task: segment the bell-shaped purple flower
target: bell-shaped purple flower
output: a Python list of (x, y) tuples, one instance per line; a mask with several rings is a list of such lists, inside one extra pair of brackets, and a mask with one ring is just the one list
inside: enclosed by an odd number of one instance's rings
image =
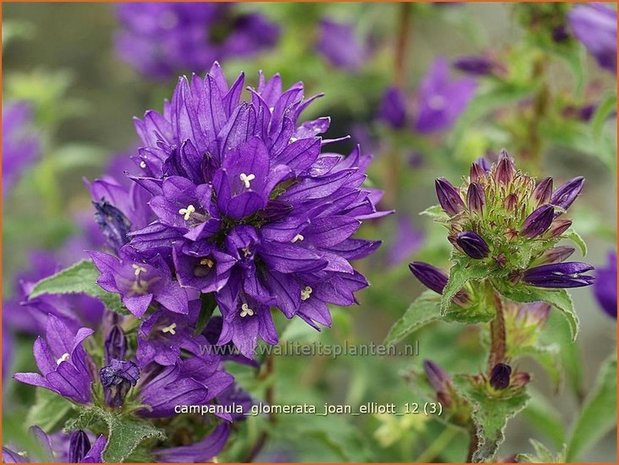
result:
[(91, 448), (91, 444), (89, 439), (86, 433), (82, 430), (77, 430), (70, 433), (69, 444), (69, 454), (68, 461), (71, 463), (80, 463), (85, 456)]
[(527, 237), (532, 238), (539, 236), (548, 230), (551, 225), (554, 218), (554, 209), (552, 205), (547, 204), (538, 208), (528, 215), (524, 221), (520, 231), (521, 234)]
[(468, 106), (474, 95), (477, 85), (474, 80), (466, 78), (454, 80), (450, 79), (448, 62), (443, 58), (439, 58), (434, 61), (426, 75), (423, 79), (419, 89), (419, 110), (415, 123), (415, 127), (417, 131), (424, 134), (449, 129)]
[(435, 180), (435, 186), (438, 200), (441, 206), (446, 213), (451, 216), (455, 215), (464, 209), (465, 205), (459, 192), (447, 179), (442, 177)]
[(381, 100), (378, 112), (378, 119), (384, 122), (394, 128), (399, 129), (404, 127), (406, 123), (406, 103), (404, 93), (397, 87), (389, 87), (384, 93)]
[(492, 369), (489, 382), (491, 386), (495, 389), (500, 390), (506, 389), (510, 384), (510, 380), (512, 369), (508, 364), (502, 363), (497, 363)]
[(533, 192), (533, 197), (536, 201), (537, 205), (541, 205), (549, 203), (551, 201), (553, 186), (553, 179), (550, 177), (546, 177), (539, 182), (536, 186)]
[(567, 210), (581, 193), (585, 182), (585, 178), (581, 176), (572, 179), (561, 186), (556, 190), (552, 196), (550, 203), (565, 210)]
[(578, 5), (572, 8), (568, 15), (571, 27), (579, 41), (583, 43), (587, 49), (595, 58), (600, 66), (616, 74), (617, 38), (617, 14), (616, 10), (606, 5), (599, 3), (589, 4)]
[(48, 320), (45, 339), (38, 337), (34, 343), (33, 350), (35, 361), (41, 373), (15, 373), (14, 378), (21, 382), (50, 390), (77, 403), (84, 404), (90, 403), (92, 399), (91, 387), (93, 382), (93, 363), (83, 347), (84, 340), (94, 333), (92, 329), (82, 328), (75, 333), (70, 330), (62, 321), (53, 315), (49, 315)]
[(596, 280), (593, 288), (596, 299), (604, 311), (610, 316), (616, 319), (617, 315), (617, 259), (616, 252), (613, 251), (608, 254), (608, 261), (606, 267), (598, 267), (596, 270)]
[(350, 71), (358, 70), (363, 64), (368, 56), (369, 52), (368, 48), (361, 42), (357, 36), (354, 23), (347, 23), (337, 22), (327, 18), (324, 18), (320, 21), (318, 35), (318, 41), (316, 45), (316, 49), (321, 55), (325, 57), (330, 64), (338, 68)]
[(475, 182), (470, 182), (467, 192), (467, 202), (469, 210), (475, 212), (479, 213), (482, 211), (485, 204), (485, 194), (483, 186)]
[(478, 234), (472, 231), (465, 231), (458, 234), (455, 240), (457, 244), (462, 250), (465, 253), (472, 258), (477, 259), (482, 259), (488, 256), (489, 252), (489, 247), (485, 240)]
[(595, 268), (588, 264), (580, 262), (564, 262), (562, 263), (556, 263), (537, 266), (526, 270), (523, 275), (523, 281), (533, 286), (547, 288), (569, 288), (587, 286), (593, 284), (595, 277), (586, 275), (587, 272), (591, 271)]
[(122, 406), (129, 390), (136, 385), (139, 378), (140, 372), (139, 368), (134, 362), (112, 359), (109, 364), (100, 369), (99, 377), (104, 390), (105, 401), (107, 405), (114, 408)]

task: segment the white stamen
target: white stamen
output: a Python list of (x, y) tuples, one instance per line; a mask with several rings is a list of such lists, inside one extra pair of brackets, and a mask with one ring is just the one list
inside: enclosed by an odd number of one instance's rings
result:
[(182, 215), (185, 221), (188, 221), (193, 213), (195, 213), (196, 210), (194, 206), (190, 204), (185, 208), (183, 208), (179, 209), (178, 213)]
[(250, 257), (252, 253), (250, 249), (247, 247), (245, 247), (241, 249), (243, 253), (244, 257)]
[(207, 258), (202, 258), (199, 263), (203, 266), (208, 266), (206, 267), (211, 268), (214, 266), (214, 262), (211, 259)]
[(247, 316), (253, 316), (254, 314), (254, 310), (250, 308), (249, 307), (247, 303), (243, 303), (241, 307), (241, 311), (240, 316), (243, 318)]
[(301, 292), (301, 300), (304, 301), (308, 300), (310, 297), (313, 291), (313, 290), (310, 286), (306, 286)]
[(147, 166), (145, 162), (143, 161), (141, 161), (139, 165), (141, 167), (139, 168), (145, 169)]
[(132, 268), (133, 266), (135, 276), (137, 277), (143, 272), (148, 272), (146, 271), (148, 270), (141, 266), (136, 264), (132, 264)]
[(248, 189), (250, 188), (250, 182), (256, 178), (254, 174), (250, 174), (248, 175), (244, 173), (241, 173), (239, 177), (240, 177), (240, 179), (244, 184), (245, 188)]
[(27, 457), (28, 456), (28, 452), (26, 451), (20, 451), (16, 453), (18, 454), (17, 455), (24, 457)]
[(61, 365), (59, 364), (61, 363), (68, 360), (70, 356), (69, 353), (65, 353), (56, 361), (57, 365)]
[(297, 242), (298, 241), (303, 241), (305, 239), (303, 235), (299, 234), (296, 234), (291, 241), (293, 243)]
[(173, 335), (177, 334), (176, 333), (175, 329), (177, 325), (176, 323), (173, 323), (168, 326), (161, 329), (161, 332), (165, 333), (169, 333)]

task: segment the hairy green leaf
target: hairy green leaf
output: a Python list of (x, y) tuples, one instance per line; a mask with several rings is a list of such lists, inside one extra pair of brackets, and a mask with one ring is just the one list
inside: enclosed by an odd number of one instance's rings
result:
[(441, 300), (439, 295), (430, 290), (425, 290), (418, 298), (413, 301), (404, 314), (391, 328), (384, 342), (385, 345), (391, 345), (395, 344), (422, 327), (434, 321), (441, 319), (441, 315), (439, 309)]
[(613, 353), (603, 364), (597, 377), (595, 385), (573, 426), (568, 443), (567, 456), (567, 461), (577, 461), (582, 453), (592, 446), (616, 425), (617, 400), (616, 393), (616, 375), (617, 365), (616, 354)]
[(72, 403), (59, 395), (46, 389), (38, 388), (35, 395), (35, 401), (28, 413), (26, 420), (26, 425), (29, 426), (37, 425), (45, 431), (49, 433), (59, 429), (70, 413), (72, 408)]
[(102, 289), (96, 282), (99, 276), (99, 272), (91, 260), (83, 260), (71, 266), (62, 270), (55, 274), (36, 283), (31, 292), (29, 298), (35, 298), (44, 294), (77, 294), (82, 293), (98, 299), (110, 310), (123, 315), (129, 314), (122, 303), (118, 294), (108, 292)]
[(441, 314), (445, 316), (450, 306), (453, 298), (469, 281), (480, 280), (487, 277), (490, 273), (488, 265), (472, 263), (470, 260), (458, 260), (451, 268), (448, 282), (443, 291), (441, 302)]
[(561, 452), (555, 454), (551, 451), (543, 444), (531, 438), (530, 442), (534, 449), (534, 454), (518, 454), (516, 458), (517, 462), (530, 463), (563, 463), (566, 461), (565, 456), (565, 445), (563, 445)]
[(160, 430), (147, 421), (121, 413), (104, 410), (98, 407), (88, 407), (83, 409), (79, 417), (67, 423), (66, 430), (83, 429), (92, 429), (97, 430), (103, 423), (107, 429), (105, 433), (107, 440), (107, 444), (103, 453), (103, 457), (106, 462), (116, 463), (122, 462), (130, 456), (143, 441), (150, 439), (165, 439), (165, 434)]

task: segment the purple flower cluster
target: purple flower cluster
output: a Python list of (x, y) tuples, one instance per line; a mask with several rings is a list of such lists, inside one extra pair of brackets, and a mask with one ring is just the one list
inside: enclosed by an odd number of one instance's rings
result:
[(577, 39), (584, 44), (587, 49), (595, 58), (601, 67), (616, 74), (617, 62), (617, 13), (615, 9), (600, 3), (588, 4), (578, 5), (572, 8), (568, 15), (570, 25)]
[(406, 126), (408, 118), (412, 118), (414, 129), (419, 133), (428, 134), (449, 129), (468, 106), (475, 93), (477, 86), (476, 82), (470, 78), (451, 79), (449, 73), (449, 64), (444, 58), (438, 58), (433, 63), (421, 83), (417, 93), (417, 100), (416, 111), (409, 114), (403, 91), (397, 88), (390, 88), (385, 91), (379, 109), (378, 115), (379, 119), (394, 128), (399, 129)]
[[(436, 190), (439, 203), (446, 217), (445, 221), (449, 226), (449, 239), (455, 248), (455, 257), (485, 263), (493, 276), (515, 283), (520, 281), (527, 285), (546, 288), (571, 288), (591, 285), (595, 278), (587, 273), (594, 269), (591, 265), (579, 262), (564, 262), (575, 250), (571, 247), (555, 245), (572, 224), (566, 217), (566, 212), (581, 193), (585, 179), (579, 176), (553, 190), (553, 178), (545, 178), (537, 182), (532, 178), (517, 170), (511, 157), (507, 152), (501, 151), (498, 161), (490, 166), (485, 159), (477, 160), (471, 167), (469, 178), (462, 188), (455, 187), (443, 177), (436, 180)], [(438, 293), (442, 293), (448, 278), (442, 271), (428, 264), (418, 262), (411, 264), (411, 271), (426, 286)], [(457, 304), (466, 305), (468, 298), (466, 291), (462, 289), (455, 298)]]
[(33, 119), (32, 108), (27, 102), (21, 101), (8, 103), (3, 107), (2, 124), (2, 179), (4, 196), (21, 176), (24, 170), (35, 162), (39, 155), (40, 147), (40, 142), (32, 127)]
[(126, 3), (118, 6), (117, 12), (122, 28), (116, 38), (116, 48), (120, 57), (143, 74), (157, 78), (167, 78), (182, 72), (205, 72), (214, 60), (223, 60), (233, 57), (246, 57), (268, 49), (275, 45), (279, 37), (279, 28), (259, 14), (241, 14), (235, 11), (236, 7), (229, 3)]
[(150, 110), (135, 124), (143, 145), (134, 158), (141, 172), (132, 176), (131, 195), (120, 195), (120, 185), (109, 179), (95, 181), (90, 187), (95, 205), (106, 205), (99, 221), (117, 255), (91, 254), (101, 273), (99, 284), (106, 290), (119, 293), (130, 312), (141, 318), (153, 303), (180, 316), (188, 314), (190, 305), (202, 294), (213, 293), (224, 318), (219, 344), (233, 343), (245, 356), (251, 357), (259, 337), (271, 344), (278, 342), (270, 308), (277, 307), (289, 318), (298, 316), (315, 327), (332, 323), (327, 304), (348, 305), (355, 304), (354, 292), (367, 286), (366, 279), (352, 268), (350, 261), (368, 256), (379, 246), (379, 242), (352, 238), (363, 220), (385, 215), (375, 209), (381, 192), (362, 187), (369, 158), (357, 149), (348, 156), (321, 151), (329, 141), (319, 137), (329, 128), (329, 117), (298, 123), (303, 110), (318, 96), (304, 99), (302, 82), (283, 91), (279, 74), (266, 81), (262, 74), (257, 89), (250, 89), (250, 101), (242, 101), (243, 74), (230, 86), (217, 63), (205, 77), (181, 78), (170, 102), (165, 103), (163, 114)]

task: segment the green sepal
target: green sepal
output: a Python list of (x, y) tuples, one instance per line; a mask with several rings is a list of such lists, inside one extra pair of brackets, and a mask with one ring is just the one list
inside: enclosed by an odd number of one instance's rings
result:
[(456, 261), (450, 270), (448, 282), (443, 290), (441, 302), (441, 315), (445, 316), (450, 308), (452, 300), (461, 289), (470, 281), (479, 281), (489, 276), (491, 271), (487, 264), (477, 261), (476, 264), (473, 260), (461, 259)]

